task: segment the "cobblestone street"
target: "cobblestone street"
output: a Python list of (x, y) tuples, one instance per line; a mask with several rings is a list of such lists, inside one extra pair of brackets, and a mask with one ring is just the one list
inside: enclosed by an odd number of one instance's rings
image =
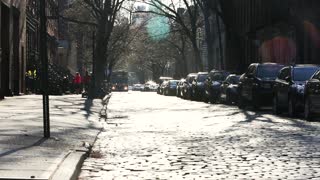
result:
[(96, 143), (93, 148), (96, 155), (85, 160), (79, 179), (320, 179), (320, 123), (282, 117), (272, 115), (268, 109), (259, 112), (247, 111), (241, 111), (237, 107), (188, 101), (172, 97), (161, 96), (154, 93), (130, 92), (128, 93), (113, 93), (109, 106), (109, 118), (105, 126), (105, 130), (99, 135)]

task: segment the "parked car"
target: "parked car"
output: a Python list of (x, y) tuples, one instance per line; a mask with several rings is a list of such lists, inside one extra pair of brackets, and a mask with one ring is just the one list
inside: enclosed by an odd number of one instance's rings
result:
[(315, 115), (320, 113), (320, 70), (318, 70), (311, 78), (311, 79), (306, 82), (305, 87), (305, 91), (304, 89), (305, 95), (304, 114), (304, 116), (307, 120), (311, 120)]
[(168, 80), (164, 81), (163, 81), (161, 85), (160, 85), (158, 89), (159, 89), (159, 93), (158, 94), (164, 95), (164, 89), (167, 85), (169, 82)]
[(177, 85), (179, 81), (180, 80), (169, 80), (168, 83), (167, 82), (163, 89), (163, 94), (167, 96), (174, 95), (176, 95), (176, 91)]
[(209, 74), (207, 78), (204, 83), (205, 95), (205, 101), (208, 102), (214, 103), (218, 101), (220, 98), (220, 87), (222, 83), (230, 73), (225, 71), (216, 70), (212, 70)]
[(220, 102), (224, 102), (227, 104), (237, 103), (238, 99), (238, 86), (240, 79), (240, 75), (232, 74), (228, 76), (225, 81), (222, 82), (220, 89)]
[(176, 90), (176, 96), (178, 97), (182, 97), (182, 89), (184, 84), (186, 80), (184, 79), (180, 79), (182, 80), (179, 80)]
[(208, 73), (206, 72), (199, 72), (195, 78), (193, 79), (191, 89), (192, 89), (191, 98), (193, 100), (203, 100), (204, 98), (205, 91), (204, 87), (204, 83), (208, 76)]
[(188, 74), (186, 78), (186, 80), (183, 85), (181, 89), (182, 94), (182, 98), (186, 99), (190, 99), (191, 97), (191, 89), (193, 80), (196, 76), (198, 74), (194, 73), (190, 73), (192, 74)]
[(144, 88), (143, 91), (157, 91), (158, 85), (157, 86), (156, 82), (152, 81), (149, 81), (144, 84)]
[(142, 84), (133, 84), (133, 86), (132, 90), (135, 91), (140, 91), (144, 90), (144, 85)]
[(247, 105), (252, 105), (256, 110), (261, 106), (268, 105), (272, 105), (273, 93), (273, 86), (276, 78), (279, 72), (284, 66), (279, 64), (273, 63), (264, 63), (262, 64), (258, 63), (254, 63), (249, 66), (246, 72), (240, 77), (239, 88), (238, 87), (239, 93), (239, 97), (238, 104), (239, 108), (243, 108)]
[(158, 81), (159, 85), (157, 89), (157, 93), (159, 94), (163, 94), (159, 91), (161, 91), (160, 88), (163, 83), (163, 82), (174, 79), (171, 77), (160, 77)]
[(303, 112), (305, 99), (304, 98), (304, 90), (306, 81), (310, 79), (315, 72), (320, 68), (316, 65), (296, 65), (294, 66), (287, 66), (282, 69), (279, 74), (276, 80), (274, 85), (273, 108), (273, 113), (278, 114), (285, 110), (288, 111), (289, 116), (295, 116), (299, 112)]

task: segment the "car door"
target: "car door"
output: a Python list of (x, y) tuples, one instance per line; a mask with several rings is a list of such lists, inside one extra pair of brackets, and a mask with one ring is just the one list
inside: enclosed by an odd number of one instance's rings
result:
[(245, 75), (244, 78), (242, 86), (242, 95), (245, 99), (252, 100), (253, 90), (254, 77), (255, 75), (256, 69), (256, 65), (253, 65), (249, 66), (248, 70)]
[(291, 68), (288, 67), (288, 68), (283, 69), (282, 73), (281, 71), (280, 77), (278, 81), (279, 82), (278, 91), (278, 101), (280, 106), (286, 106), (288, 102), (288, 94), (289, 90), (291, 83), (290, 85), (291, 77)]
[(221, 88), (220, 93), (221, 91), (221, 97), (222, 99), (226, 99), (226, 93), (227, 89), (231, 83), (230, 80), (232, 78), (228, 77), (225, 81), (222, 82)]

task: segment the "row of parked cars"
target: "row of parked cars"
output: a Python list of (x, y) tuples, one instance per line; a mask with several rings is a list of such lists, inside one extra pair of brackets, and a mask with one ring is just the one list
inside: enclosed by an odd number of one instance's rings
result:
[(311, 119), (315, 114), (320, 113), (320, 65), (308, 65), (306, 64), (285, 66), (280, 64), (272, 63), (255, 63), (250, 65), (244, 74), (239, 75), (219, 70), (213, 70), (209, 73), (205, 72), (193, 73), (189, 74), (186, 78), (181, 80), (165, 79), (158, 89), (158, 94), (169, 95), (174, 95), (186, 99), (215, 103), (235, 104), (242, 109), (248, 106), (252, 106), (255, 110), (263, 106), (272, 106), (274, 115), (286, 112), (289, 116), (293, 117), (303, 112), (305, 119)]

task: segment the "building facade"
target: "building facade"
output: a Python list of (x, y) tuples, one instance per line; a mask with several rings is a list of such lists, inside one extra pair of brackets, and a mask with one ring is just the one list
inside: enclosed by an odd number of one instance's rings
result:
[(26, 63), (25, 52), (26, 42), (25, 40), (26, 36), (25, 22), (26, 14), (25, 10), (26, 2), (17, 0), (0, 0), (0, 18), (1, 30), (0, 42), (1, 40), (0, 49), (0, 98), (7, 96), (17, 95), (24, 91), (24, 75)]
[[(224, 52), (225, 64), (225, 68), (230, 71), (243, 72), (251, 62), (275, 62), (284, 64), (303, 63), (319, 63), (320, 33), (319, 14), (320, 2), (315, 0), (304, 1), (300, 0), (225, 0), (220, 2), (219, 15), (225, 27), (225, 48)], [(216, 13), (216, 3), (211, 3), (210, 7), (213, 13)]]

